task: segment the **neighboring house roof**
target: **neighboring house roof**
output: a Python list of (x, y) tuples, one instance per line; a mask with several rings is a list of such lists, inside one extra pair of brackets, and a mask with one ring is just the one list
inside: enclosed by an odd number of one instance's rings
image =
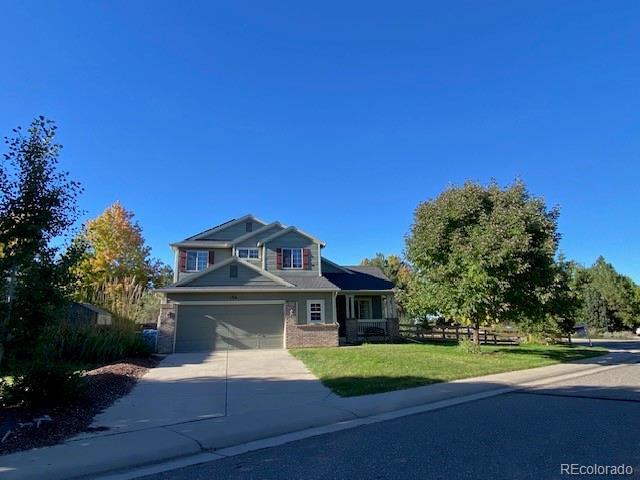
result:
[(265, 244), (283, 235), (290, 232), (295, 232), (302, 236), (306, 237), (314, 242), (320, 244), (323, 248), (326, 244), (323, 241), (299, 229), (294, 226), (289, 226), (291, 227), (286, 228), (267, 237), (258, 242), (258, 246)]
[(87, 303), (81, 302), (74, 302), (81, 306), (98, 314), (106, 315), (111, 316), (111, 313), (95, 305)]
[(378, 267), (366, 266), (345, 266), (351, 273), (322, 273), (332, 284), (337, 286), (340, 290), (353, 291), (388, 291), (393, 289), (394, 285), (384, 274)]

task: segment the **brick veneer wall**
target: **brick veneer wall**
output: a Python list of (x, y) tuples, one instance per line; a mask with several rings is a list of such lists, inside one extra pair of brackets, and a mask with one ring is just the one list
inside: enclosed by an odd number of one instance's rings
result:
[(338, 324), (313, 324), (299, 325), (297, 322), (297, 303), (293, 302), (289, 302), (285, 304), (285, 342), (286, 348), (334, 346), (338, 346)]
[(157, 330), (156, 351), (159, 353), (173, 353), (176, 322), (176, 309), (177, 305), (169, 303), (160, 305), (160, 311), (157, 324)]

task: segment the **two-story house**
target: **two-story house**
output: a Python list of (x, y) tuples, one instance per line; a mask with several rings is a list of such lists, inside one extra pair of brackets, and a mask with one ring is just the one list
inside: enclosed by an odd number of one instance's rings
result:
[(308, 346), (338, 346), (340, 337), (347, 342), (355, 342), (368, 328), (383, 329), (388, 336), (397, 336), (398, 325), (392, 283), (376, 267), (340, 266), (323, 257), (324, 242), (300, 229), (277, 222), (267, 223), (250, 214), (209, 229), (171, 245), (175, 255), (174, 284), (158, 290), (166, 296), (158, 321), (158, 351), (165, 353), (228, 349), (285, 348)]

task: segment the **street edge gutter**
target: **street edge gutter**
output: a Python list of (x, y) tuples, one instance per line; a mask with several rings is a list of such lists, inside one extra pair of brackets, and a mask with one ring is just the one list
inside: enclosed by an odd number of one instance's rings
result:
[[(527, 389), (556, 383), (639, 363), (640, 358), (632, 358), (627, 361), (612, 365), (598, 365), (586, 370), (533, 380), (516, 385), (499, 388), (484, 392), (447, 399), (425, 404), (362, 417), (352, 412), (357, 418), (265, 438), (215, 450), (205, 450), (193, 455), (177, 457), (158, 463), (137, 466), (125, 472), (120, 469), (110, 472), (90, 476), (96, 480), (130, 480), (149, 475), (162, 473), (186, 467), (219, 460), (255, 451), (278, 446), (304, 439), (404, 417), (443, 409)], [(78, 479), (89, 478), (81, 475)]]

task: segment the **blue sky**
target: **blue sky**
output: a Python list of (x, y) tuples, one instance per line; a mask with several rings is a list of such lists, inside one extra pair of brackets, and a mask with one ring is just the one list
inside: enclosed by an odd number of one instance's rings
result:
[(63, 149), (61, 164), (86, 187), (80, 204), (91, 218), (117, 199), (134, 211), (156, 256), (170, 261), (169, 243), (246, 212), (302, 228), (327, 241), (326, 256), (340, 262), (354, 263), (377, 252), (400, 253), (417, 203), (437, 195), (444, 187), (471, 179), (487, 182), (493, 177), (503, 184), (521, 176), (532, 192), (561, 207), (562, 250), (571, 258), (590, 264), (601, 253), (621, 271), (640, 281), (639, 233), (640, 3), (634, 1), (438, 2), (254, 2), (31, 1), (4, 3), (0, 20), (0, 134), (41, 114), (58, 121)]

